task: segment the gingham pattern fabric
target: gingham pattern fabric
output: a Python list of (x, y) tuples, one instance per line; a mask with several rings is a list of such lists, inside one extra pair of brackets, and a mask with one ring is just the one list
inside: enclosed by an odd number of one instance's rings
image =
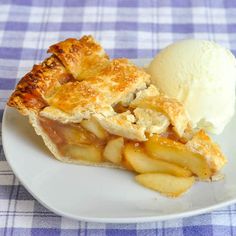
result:
[[(79, 38), (85, 34), (92, 34), (105, 48), (111, 57), (122, 57), (135, 58), (152, 57), (163, 47), (177, 40), (187, 38), (199, 38), (213, 40), (230, 49), (236, 54), (236, 1), (206, 0), (164, 0), (160, 1), (150, 0), (122, 0), (118, 1), (106, 0), (83, 0), (78, 1), (62, 0), (35, 1), (23, 0), (0, 0), (0, 116), (2, 117), (4, 107), (7, 99), (18, 80), (31, 68), (33, 64), (38, 62), (46, 56), (46, 49), (52, 44), (69, 37)], [(135, 224), (104, 224), (80, 222), (61, 217), (47, 210), (30, 195), (19, 182), (6, 162), (2, 148), (0, 136), (0, 235), (144, 235), (170, 235), (177, 236), (208, 235), (236, 235), (236, 209), (235, 205), (206, 214), (193, 217), (162, 222)]]

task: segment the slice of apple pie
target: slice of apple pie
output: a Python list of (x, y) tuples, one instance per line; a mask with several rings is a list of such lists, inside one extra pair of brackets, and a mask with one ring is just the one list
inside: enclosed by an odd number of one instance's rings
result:
[(178, 196), (188, 189), (194, 182), (195, 176), (202, 180), (209, 180), (219, 172), (226, 162), (226, 159), (218, 147), (203, 130), (197, 131), (192, 130), (191, 125), (183, 107), (177, 100), (169, 98), (163, 94), (151, 83), (149, 74), (126, 59), (121, 58), (110, 60), (100, 45), (90, 36), (85, 36), (80, 39), (68, 39), (52, 46), (47, 51), (53, 54), (40, 64), (34, 66), (32, 70), (22, 78), (8, 101), (8, 105), (16, 108), (24, 115), (28, 116), (30, 122), (38, 135), (42, 137), (46, 145), (56, 158), (61, 161), (80, 164), (123, 168), (140, 174), (136, 177), (138, 182), (148, 187), (170, 196)]

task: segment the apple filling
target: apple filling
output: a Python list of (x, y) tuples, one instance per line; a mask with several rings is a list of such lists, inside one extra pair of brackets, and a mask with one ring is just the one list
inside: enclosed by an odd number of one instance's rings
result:
[(64, 124), (57, 121), (51, 120), (47, 118), (40, 117), (40, 124), (52, 141), (55, 144), (62, 155), (75, 160), (83, 160), (93, 162), (103, 162), (103, 157), (102, 153), (105, 146), (107, 142), (108, 138), (112, 138), (112, 135), (110, 135), (103, 129), (97, 125), (95, 128), (96, 123), (89, 122), (86, 120), (79, 124), (72, 123), (68, 124)]
[[(207, 156), (210, 150), (217, 150), (216, 144), (210, 142), (210, 138), (201, 132), (195, 134), (191, 140), (186, 143), (176, 139), (170, 127), (165, 134), (148, 136), (148, 140), (144, 141), (139, 141), (132, 140), (119, 136), (108, 133), (93, 117), (88, 120), (84, 120), (78, 124), (73, 123), (65, 124), (43, 117), (39, 118), (41, 126), (58, 149), (61, 154), (73, 161), (84, 161), (94, 163), (110, 163), (141, 174), (135, 179), (144, 186), (147, 180), (147, 188), (150, 183), (149, 178), (153, 178), (153, 185), (156, 190), (162, 191), (166, 191), (166, 185), (157, 185), (160, 183), (159, 179), (166, 178), (167, 181), (178, 181), (178, 177), (186, 180), (186, 189), (193, 183), (193, 176), (197, 176), (199, 179), (208, 180), (224, 165), (225, 159), (218, 154), (213, 156)], [(208, 139), (206, 152), (203, 147), (201, 151), (197, 150), (203, 138)], [(183, 192), (180, 188), (176, 193), (170, 193), (171, 196), (177, 196)]]
[(110, 162), (114, 164), (120, 165), (128, 169), (132, 169), (139, 173), (155, 172), (156, 171), (171, 173), (178, 176), (188, 176), (192, 173), (202, 179), (208, 179), (213, 173), (204, 155), (190, 149), (187, 145), (164, 136), (158, 135), (150, 136), (147, 141), (139, 142), (110, 134), (104, 129), (100, 125), (95, 119), (84, 120), (78, 124), (71, 123), (69, 124), (64, 124), (44, 117), (40, 117), (40, 121), (41, 125), (58, 149), (62, 155), (74, 160), (82, 160), (92, 162)]

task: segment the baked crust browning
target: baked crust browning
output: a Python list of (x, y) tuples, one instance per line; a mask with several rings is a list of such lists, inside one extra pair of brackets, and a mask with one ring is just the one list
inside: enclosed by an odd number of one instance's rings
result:
[(49, 105), (67, 113), (72, 113), (75, 108), (79, 109), (82, 112), (89, 108), (88, 107), (89, 105), (93, 107), (98, 101), (102, 99), (103, 95), (96, 90), (94, 89), (85, 81), (85, 82), (86, 83), (77, 81), (75, 82), (70, 82), (60, 87), (56, 93), (51, 97), (48, 100)]
[(34, 65), (31, 71), (24, 76), (18, 83), (14, 92), (11, 96), (8, 102), (8, 106), (16, 107), (22, 114), (26, 115), (28, 109), (37, 112), (47, 106), (46, 98), (55, 92), (55, 90), (63, 84), (72, 79), (71, 75), (69, 74), (59, 60), (55, 56), (51, 56), (45, 60), (45, 61), (38, 65)]
[(109, 60), (108, 56), (100, 45), (96, 43), (92, 36), (84, 36), (79, 40), (72, 38), (66, 39), (66, 40), (51, 46), (48, 51), (49, 52), (55, 54), (60, 60), (66, 68), (73, 76), (75, 79), (82, 80), (97, 74), (106, 64)]
[(57, 91), (54, 95), (47, 100), (49, 105), (57, 108), (63, 111), (72, 115), (80, 114), (88, 110), (99, 113), (101, 109), (105, 107), (112, 106), (123, 100), (125, 100), (128, 94), (136, 93), (136, 89), (137, 90), (146, 88), (146, 85), (150, 82), (149, 75), (144, 72), (141, 68), (138, 68), (126, 59), (114, 59), (103, 69), (95, 76), (82, 81), (72, 82), (66, 84), (62, 86)]
[[(8, 102), (8, 106), (16, 107), (22, 114), (27, 115), (29, 110), (36, 112), (36, 113), (48, 105), (47, 99), (54, 94), (61, 85), (66, 83), (69, 81), (74, 81), (85, 76), (92, 75), (96, 73), (104, 67), (108, 61), (108, 57), (100, 46), (95, 41), (91, 36), (84, 36), (79, 40), (73, 39), (69, 39), (50, 47), (49, 52), (55, 54), (48, 58), (38, 65), (34, 65), (31, 71), (24, 76), (18, 83), (14, 92), (11, 96)], [(75, 67), (78, 70), (75, 72)], [(72, 76), (76, 74), (76, 76)]]
[(54, 54), (39, 65), (35, 65), (32, 70), (21, 79), (17, 86), (15, 91), (10, 98), (8, 102), (8, 106), (16, 107), (24, 115), (28, 114), (28, 109), (37, 113), (45, 108), (49, 106), (60, 109), (62, 111), (70, 114), (83, 113), (87, 108), (93, 112), (97, 111), (103, 107), (107, 107), (126, 99), (128, 95), (133, 93), (138, 89), (144, 89), (150, 81), (149, 75), (142, 69), (135, 66), (126, 59), (117, 59), (110, 61), (101, 46), (97, 44), (91, 36), (83, 36), (80, 40), (72, 39), (68, 39), (52, 46), (48, 51)]

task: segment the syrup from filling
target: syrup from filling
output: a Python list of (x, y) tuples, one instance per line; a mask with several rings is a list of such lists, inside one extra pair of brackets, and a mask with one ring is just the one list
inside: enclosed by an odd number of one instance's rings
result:
[[(79, 124), (72, 123), (68, 124), (64, 124), (57, 121), (52, 120), (42, 117), (41, 116), (39, 120), (42, 127), (52, 141), (57, 147), (59, 151), (62, 155), (67, 157), (71, 159), (79, 159), (83, 160), (83, 159), (94, 162), (101, 162), (103, 158), (102, 155), (102, 151), (107, 143), (107, 139), (112, 137), (107, 134), (106, 139), (100, 139), (94, 134), (90, 132), (84, 128)], [(91, 158), (88, 157), (91, 156)]]
[[(105, 162), (110, 162), (121, 165), (127, 169), (132, 170), (131, 166), (123, 156), (123, 148), (125, 144), (129, 142), (142, 147), (144, 142), (139, 142), (127, 139), (110, 134), (99, 125), (96, 121), (92, 120), (85, 120), (80, 123), (72, 123), (64, 124), (44, 117), (40, 117), (39, 119), (41, 126), (47, 134), (48, 136), (57, 147), (62, 156), (66, 157), (72, 160), (81, 160), (98, 163)], [(114, 152), (110, 155), (108, 150), (109, 142), (116, 139), (116, 144), (113, 143), (113, 147), (119, 149), (115, 153), (120, 156), (120, 160), (118, 164), (113, 160), (118, 158), (113, 158)], [(166, 133), (162, 135), (176, 141), (178, 140), (177, 136), (173, 132), (171, 128), (169, 128)]]

